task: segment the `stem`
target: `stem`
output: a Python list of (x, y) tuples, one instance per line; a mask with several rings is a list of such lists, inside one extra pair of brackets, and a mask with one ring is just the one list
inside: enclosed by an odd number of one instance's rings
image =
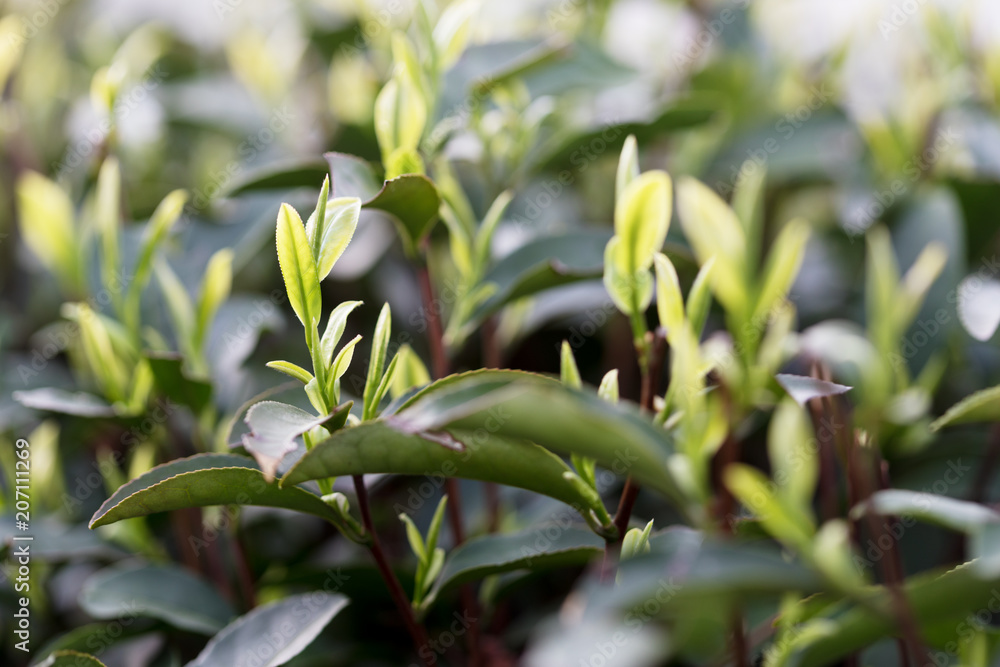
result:
[(432, 283), (425, 258), (417, 267), (417, 271), (424, 311), (427, 319), (428, 335), (432, 365), (432, 373), (436, 380), (448, 375), (448, 361), (443, 342), (443, 330), (439, 308), (434, 295)]
[[(640, 404), (644, 412), (654, 413), (654, 400), (666, 345), (662, 330), (657, 331), (650, 337), (647, 331), (641, 335), (633, 317), (633, 330), (641, 373), (641, 389)], [(611, 574), (612, 565), (618, 558), (640, 488), (630, 474), (626, 479), (613, 522), (617, 530), (617, 538), (606, 542), (601, 572), (601, 581), (607, 581)]]
[(362, 521), (370, 539), (369, 548), (375, 560), (380, 573), (416, 647), (418, 656), (426, 667), (435, 667), (437, 661), (433, 651), (423, 651), (429, 644), (425, 629), (416, 621), (411, 604), (398, 579), (387, 561), (373, 523), (369, 507), (367, 490), (364, 484), (363, 475), (352, 475)]

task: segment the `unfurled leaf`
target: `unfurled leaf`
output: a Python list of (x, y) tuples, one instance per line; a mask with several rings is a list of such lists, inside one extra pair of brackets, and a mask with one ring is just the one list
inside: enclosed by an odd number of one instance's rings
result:
[(164, 297), (180, 350), (190, 363), (198, 357), (200, 350), (194, 346), (194, 338), (196, 315), (190, 296), (183, 284), (168, 264), (164, 261), (160, 261), (155, 264), (155, 269), (157, 280)]
[(121, 177), (118, 162), (114, 157), (109, 157), (103, 162), (98, 175), (96, 190), (95, 215), (96, 228), (101, 244), (101, 269), (102, 283), (112, 294), (115, 304), (119, 301), (119, 289), (114, 289), (117, 274), (120, 269), (120, 235)]
[[(388, 82), (376, 97), (374, 115), (376, 135), (384, 160), (399, 149), (413, 150), (418, 147), (426, 122), (426, 102), (419, 88), (411, 78), (401, 71)], [(390, 179), (401, 174), (388, 174)]]
[(431, 380), (428, 370), (419, 357), (408, 344), (403, 344), (397, 353), (399, 362), (390, 387), (390, 395), (395, 399), (407, 393), (410, 389), (427, 385)]
[(716, 258), (712, 257), (703, 264), (696, 277), (689, 292), (686, 311), (686, 316), (692, 331), (696, 338), (700, 338), (703, 329), (708, 315), (711, 303), (711, 294), (710, 290), (711, 278)]
[(463, 0), (448, 5), (439, 18), (433, 29), (433, 37), (434, 45), (438, 55), (439, 66), (442, 71), (450, 67), (458, 60), (464, 50), (469, 38), (472, 24), (480, 9), (479, 0)]
[(808, 416), (803, 408), (791, 399), (784, 399), (775, 409), (769, 430), (767, 444), (772, 473), (779, 494), (784, 495), (791, 503), (806, 507), (811, 506), (819, 471), (818, 445), (813, 435), (813, 429)]
[(198, 302), (198, 310), (194, 334), (194, 344), (197, 349), (201, 349), (207, 339), (210, 327), (218, 309), (230, 294), (232, 283), (232, 273), (233, 253), (232, 249), (224, 248), (213, 254), (208, 263), (201, 285)]
[(127, 300), (128, 305), (126, 316), (134, 319), (133, 327), (138, 324), (138, 314), (142, 292), (148, 283), (154, 267), (154, 255), (180, 216), (188, 197), (184, 190), (174, 190), (165, 197), (157, 207), (146, 226), (142, 240), (132, 282), (128, 285)]
[(724, 472), (724, 480), (727, 486), (745, 507), (755, 515), (768, 532), (780, 541), (802, 553), (809, 553), (814, 529), (811, 519), (801, 505), (786, 500), (772, 491), (768, 480), (760, 471), (743, 464), (732, 464)]
[(349, 301), (339, 304), (331, 313), (320, 343), (322, 353), (321, 357), (327, 366), (331, 365), (335, 349), (345, 330), (348, 317), (358, 306), (362, 305), (363, 301)]
[(146, 565), (142, 566), (112, 566), (93, 575), (86, 581), (80, 595), (80, 606), (94, 618), (111, 619), (122, 617), (144, 616), (161, 620), (180, 629), (210, 636), (221, 630), (234, 615), (231, 605), (218, 594), (212, 585), (183, 568), (173, 565)]
[(213, 385), (205, 379), (189, 376), (184, 367), (184, 356), (174, 353), (161, 353), (146, 351), (144, 356), (158, 390), (169, 399), (192, 408), (196, 414), (201, 412), (211, 401)]
[[(334, 265), (346, 249), (356, 229), (360, 215), (361, 201), (358, 197), (339, 197), (323, 202), (309, 218), (306, 224), (306, 232), (317, 268), (317, 277), (321, 281), (328, 276)], [(328, 179), (320, 195), (321, 200), (328, 192)]]
[(616, 201), (620, 201), (624, 200), (626, 187), (640, 175), (640, 168), (638, 160), (638, 151), (636, 139), (634, 135), (629, 135), (626, 139), (622, 148), (616, 173), (615, 192)]
[(573, 389), (578, 389), (582, 387), (582, 381), (573, 353), (572, 348), (567, 341), (563, 341), (561, 346), (560, 365), (560, 375), (562, 383), (566, 386)]
[(656, 280), (656, 288), (657, 308), (661, 326), (665, 328), (668, 341), (685, 323), (684, 305), (679, 282), (674, 266), (664, 254), (658, 252), (654, 257)]
[(803, 261), (806, 243), (809, 237), (809, 225), (803, 220), (796, 219), (786, 224), (771, 247), (753, 315), (755, 319), (766, 318), (776, 304), (784, 300), (796, 277)]
[(349, 604), (348, 598), (340, 594), (321, 591), (315, 591), (285, 598), (256, 608), (232, 622), (211, 639), (195, 660), (186, 667), (212, 667), (224, 665), (240, 666), (249, 655), (255, 667), (277, 667), (286, 663), (308, 647), (336, 615)]
[(379, 385), (382, 381), (391, 330), (391, 312), (388, 304), (384, 304), (377, 321), (372, 341), (371, 354), (363, 397), (364, 411), (363, 419), (367, 420), (373, 416), (376, 408), (375, 401)]
[(644, 312), (652, 299), (654, 280), (647, 269), (641, 269), (632, 274), (625, 273), (621, 268), (627, 264), (625, 247), (620, 237), (616, 236), (608, 242), (605, 250), (604, 283), (606, 289), (613, 302), (620, 311), (628, 315), (633, 315)]
[(620, 253), (616, 255), (623, 263), (618, 269), (627, 275), (650, 267), (654, 254), (662, 248), (669, 226), (672, 207), (671, 179), (664, 171), (649, 171), (638, 176), (629, 182), (615, 208), (615, 235), (622, 240)]
[(626, 560), (649, 552), (650, 548), (648, 542), (654, 521), (651, 519), (643, 529), (634, 528), (628, 531), (624, 538), (621, 549), (621, 560)]
[(271, 361), (266, 364), (268, 367), (283, 373), (288, 376), (299, 380), (304, 384), (309, 383), (313, 378), (312, 374), (305, 369), (293, 363), (285, 361)]
[(340, 393), (339, 388), (339, 380), (347, 371), (352, 361), (355, 347), (362, 338), (359, 334), (344, 346), (337, 355), (331, 367), (331, 371), (328, 380), (330, 384), (329, 390), (335, 398), (335, 402), (339, 402)]
[(711, 190), (705, 185), (692, 178), (683, 178), (678, 182), (677, 189), (679, 219), (687, 238), (691, 244), (700, 263), (704, 265), (711, 258), (715, 257), (711, 283), (719, 301), (731, 312), (745, 312), (747, 296), (746, 269), (746, 237), (743, 227), (732, 210)]
[(611, 403), (617, 403), (619, 399), (619, 393), (618, 372), (617, 368), (607, 372), (603, 378), (598, 389), (598, 396), (604, 400)]
[(318, 275), (304, 226), (297, 212), (289, 204), (282, 204), (277, 220), (276, 241), (279, 262), (290, 304), (299, 320), (304, 326), (309, 327), (313, 321), (319, 318), (321, 313), (321, 299)]
[(78, 236), (75, 228), (73, 205), (66, 193), (56, 184), (40, 174), (27, 170), (19, 179), (16, 186), (19, 229), (21, 237), (34, 254), (40, 259), (47, 269), (57, 276), (64, 287), (73, 288), (80, 286), (82, 281), (81, 256), (77, 243)]
[(980, 422), (995, 422), (1000, 421), (1000, 385), (973, 393), (948, 409), (945, 414), (933, 422), (930, 426), (932, 431), (937, 431), (946, 426), (958, 424)]
[(475, 266), (481, 270), (488, 265), (493, 237), (503, 215), (513, 198), (513, 192), (506, 190), (497, 196), (484, 217), (474, 242), (474, 256)]

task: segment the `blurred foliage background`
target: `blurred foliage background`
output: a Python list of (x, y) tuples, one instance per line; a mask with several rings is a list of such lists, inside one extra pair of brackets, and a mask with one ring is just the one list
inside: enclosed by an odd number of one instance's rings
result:
[[(374, 99), (391, 74), (393, 29), (421, 33), (420, 22), (448, 10), (468, 41), (444, 70), (423, 145), (435, 158), (435, 179), (461, 188), (477, 221), (503, 190), (514, 193), (489, 250), (494, 265), (538, 239), (572, 237), (572, 283), (503, 305), (482, 331), (450, 331), (455, 369), (492, 365), (557, 373), (559, 342), (570, 340), (585, 380), (595, 384), (606, 370), (618, 367), (623, 397), (638, 398), (639, 382), (627, 321), (611, 307), (600, 279), (603, 246), (611, 234), (615, 165), (627, 134), (640, 139), (643, 167), (698, 177), (727, 199), (739, 183), (766, 172), (764, 245), (793, 217), (806, 217), (813, 231), (792, 296), (799, 318), (797, 345), (834, 366), (838, 382), (858, 384), (866, 363), (856, 344), (866, 325), (864, 294), (865, 231), (876, 222), (887, 222), (897, 263), (907, 268), (928, 243), (938, 240), (947, 250), (947, 264), (900, 345), (901, 359), (924, 390), (897, 396), (886, 408), (895, 486), (919, 489), (939, 478), (945, 460), (958, 456), (976, 471), (986, 453), (986, 427), (976, 425), (930, 436), (925, 425), (961, 397), (1000, 382), (1000, 354), (988, 304), (1000, 301), (997, 203), (1000, 199), (1000, 5), (986, 0), (689, 0), (519, 0), (471, 3), (235, 0), (148, 2), (117, 0), (5, 0), (0, 29), (0, 451), (7, 511), (11, 508), (13, 441), (22, 437), (32, 441), (34, 521), (46, 533), (36, 554), (35, 645), (98, 647), (107, 665), (170, 664), (204, 644), (197, 632), (140, 614), (115, 631), (79, 602), (94, 572), (135, 552), (155, 561), (184, 549), (153, 537), (170, 530), (164, 517), (88, 532), (85, 522), (111, 490), (162, 460), (217, 447), (218, 430), (250, 398), (281, 383), (263, 364), (271, 359), (303, 360), (271, 242), (279, 201), (311, 206), (326, 168), (322, 154), (333, 151), (381, 160), (373, 119)], [(203, 354), (213, 389), (209, 416), (172, 400), (114, 420), (61, 392), (48, 402), (18, 400), (16, 392), (88, 389), (88, 378), (67, 354), (66, 301), (86, 301), (95, 312), (108, 310), (97, 272), (67, 280), (45, 267), (19, 221), (15, 182), (34, 171), (57, 183), (80, 211), (81, 235), (89, 234), (101, 161), (111, 154), (121, 163), (122, 256), (136, 257), (144, 225), (166, 194), (181, 187), (191, 194), (166, 244), (164, 258), (189, 293), (196, 294), (211, 256), (232, 248), (232, 295), (220, 306)], [(217, 557), (236, 564), (239, 541), (256, 545), (240, 564), (265, 598), (320, 585), (333, 562), (348, 569), (355, 602), (300, 664), (394, 664), (394, 652), (364, 620), (371, 613), (392, 613), (375, 575), (310, 519), (248, 510)], [(347, 335), (372, 331), (380, 302), (390, 302), (398, 338), (429, 360), (418, 284), (390, 221), (366, 210), (353, 242), (322, 288), (331, 302), (363, 299)], [(510, 650), (519, 650), (573, 580), (563, 573), (509, 597), (521, 616), (506, 635)], [(439, 303), (447, 319), (465, 296), (462, 269), (453, 263), (444, 224), (430, 238)], [(908, 572), (950, 560), (955, 546), (932, 528), (917, 527), (903, 539), (935, 546), (907, 553)], [(156, 280), (142, 298), (143, 324), (174, 349), (168, 304)], [(667, 243), (686, 290), (698, 268), (676, 224)], [(316, 176), (316, 188), (285, 188), (280, 178), (235, 196), (245, 186), (293, 167)], [(550, 511), (523, 492), (504, 492), (512, 516)], [(984, 492), (971, 472), (948, 493), (997, 500), (993, 481)], [(59, 239), (48, 239), (59, 265), (98, 263), (56, 251)], [(5, 665), (19, 662), (7, 630), (0, 639)], [(762, 451), (760, 428), (748, 433), (748, 457)], [(13, 603), (9, 576), (0, 588), (0, 605)], [(722, 313), (711, 313), (708, 334), (723, 327)], [(483, 512), (477, 486), (468, 488), (469, 502)], [(323, 650), (331, 645), (348, 646), (334, 660)], [(401, 527), (388, 541), (402, 544)]]

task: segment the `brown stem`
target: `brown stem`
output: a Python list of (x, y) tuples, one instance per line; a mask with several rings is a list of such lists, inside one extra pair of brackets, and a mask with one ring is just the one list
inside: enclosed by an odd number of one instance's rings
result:
[(369, 547), (381, 575), (416, 647), (418, 656), (426, 667), (433, 667), (438, 663), (433, 651), (428, 650), (429, 644), (425, 629), (415, 618), (410, 602), (399, 581), (389, 564), (384, 553), (378, 536), (375, 530), (370, 511), (367, 492), (362, 475), (354, 475), (353, 480), (358, 502), (359, 511), (364, 526), (370, 540)]
[(447, 375), (449, 371), (448, 362), (443, 343), (443, 330), (441, 321), (440, 304), (436, 301), (430, 276), (426, 261), (421, 261), (417, 268), (419, 282), (428, 332), (428, 343), (430, 348), (433, 377), (438, 379)]
[[(839, 514), (839, 504), (836, 480), (837, 473), (835, 436), (841, 426), (834, 418), (833, 402), (826, 402), (822, 399), (811, 399), (807, 404), (817, 441), (819, 458), (819, 504), (824, 522), (837, 518)], [(829, 372), (818, 363), (814, 363), (811, 375), (819, 379), (829, 379)]]
[(237, 573), (239, 585), (244, 604), (247, 609), (253, 609), (256, 605), (256, 597), (253, 576), (248, 559), (242, 532), (237, 525), (231, 536), (231, 543), (237, 568)]
[[(603, 582), (608, 580), (613, 569), (613, 564), (618, 558), (623, 540), (628, 528), (632, 513), (640, 488), (630, 474), (626, 479), (613, 522), (617, 530), (616, 540), (606, 542), (600, 577)], [(642, 369), (640, 401), (641, 408), (648, 413), (654, 412), (654, 401), (666, 345), (662, 330), (647, 335), (652, 339), (648, 341), (648, 358)]]

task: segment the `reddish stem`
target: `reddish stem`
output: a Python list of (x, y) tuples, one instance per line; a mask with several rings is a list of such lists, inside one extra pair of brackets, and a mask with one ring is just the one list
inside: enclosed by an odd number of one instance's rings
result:
[(416, 620), (410, 602), (394, 572), (388, 562), (381, 545), (380, 540), (375, 530), (370, 511), (367, 491), (362, 475), (354, 475), (353, 480), (362, 522), (370, 540), (369, 547), (381, 575), (416, 647), (418, 656), (426, 667), (435, 667), (437, 661), (433, 651), (426, 650), (429, 644), (425, 629)]

